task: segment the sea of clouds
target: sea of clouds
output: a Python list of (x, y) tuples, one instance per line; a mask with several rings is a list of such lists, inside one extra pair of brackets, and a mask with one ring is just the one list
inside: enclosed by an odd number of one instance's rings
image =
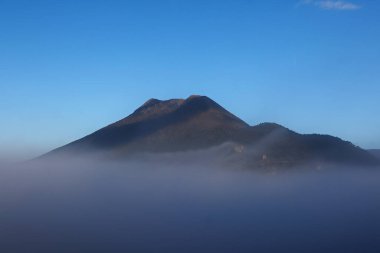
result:
[(191, 163), (162, 163), (157, 159), (147, 161), (137, 160), (120, 163), (66, 158), (42, 162), (37, 161), (20, 164), (0, 165), (0, 252), (174, 252), (380, 252), (380, 173), (376, 170), (345, 168), (332, 171), (293, 171), (274, 175), (249, 171), (231, 170)]

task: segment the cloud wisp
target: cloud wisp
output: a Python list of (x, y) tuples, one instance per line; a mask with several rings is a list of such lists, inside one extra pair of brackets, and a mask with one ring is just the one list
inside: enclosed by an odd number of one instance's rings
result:
[(350, 11), (357, 10), (361, 8), (361, 6), (350, 2), (338, 0), (323, 0), (319, 1), (311, 0), (304, 0), (299, 3), (301, 5), (312, 5), (322, 9), (329, 10), (333, 10)]

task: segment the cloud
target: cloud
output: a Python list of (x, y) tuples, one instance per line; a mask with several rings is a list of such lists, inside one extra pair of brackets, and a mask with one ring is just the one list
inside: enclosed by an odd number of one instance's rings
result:
[(187, 253), (274, 252), (283, 252), (285, 247), (290, 252), (314, 252), (317, 248), (326, 253), (352, 252), (360, 246), (360, 252), (373, 252), (380, 247), (378, 236), (380, 217), (378, 196), (380, 195), (379, 171), (342, 168), (332, 171), (308, 172), (304, 170), (287, 170), (275, 175), (264, 175), (245, 170), (228, 170), (216, 167), (193, 166), (183, 162), (179, 165), (166, 165), (158, 159), (152, 162), (141, 159), (121, 163), (65, 157), (61, 159), (19, 164), (0, 168), (0, 252), (36, 252), (40, 253), (61, 252), (156, 252), (175, 253), (183, 251)]
[(329, 10), (356, 10), (361, 8), (362, 7), (358, 5), (350, 2), (338, 0), (323, 0), (319, 1), (313, 0), (304, 0), (299, 3), (301, 5), (312, 5), (322, 9)]

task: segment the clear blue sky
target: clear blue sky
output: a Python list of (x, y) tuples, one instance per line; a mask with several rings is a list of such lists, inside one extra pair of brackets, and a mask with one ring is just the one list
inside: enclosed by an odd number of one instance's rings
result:
[(90, 0), (40, 1), (0, 0), (0, 152), (40, 153), (74, 140), (127, 115), (146, 100), (152, 97), (161, 99), (186, 97), (192, 94), (204, 94), (215, 100), (250, 124), (269, 121), (279, 123), (301, 133), (321, 133), (335, 135), (366, 148), (380, 148), (380, 1), (354, 1), (242, 0), (149, 0), (128, 1)]

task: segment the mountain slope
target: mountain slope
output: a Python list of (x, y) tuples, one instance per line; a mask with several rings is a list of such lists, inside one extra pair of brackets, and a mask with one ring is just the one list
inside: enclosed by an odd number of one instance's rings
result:
[(238, 164), (242, 167), (255, 168), (261, 167), (265, 168), (290, 167), (311, 163), (318, 165), (327, 164), (372, 165), (376, 164), (377, 160), (367, 152), (355, 146), (336, 137), (320, 135), (301, 135), (274, 123), (266, 123), (255, 126), (250, 126), (240, 119), (206, 96), (191, 96), (186, 99), (174, 99), (163, 101), (155, 99), (150, 99), (129, 116), (67, 145), (52, 151), (47, 156), (69, 153), (76, 154), (94, 154), (113, 159), (127, 158), (134, 154), (145, 153), (157, 153), (199, 150), (204, 150), (229, 143), (223, 146), (224, 152), (214, 159)]
[(367, 151), (369, 151), (369, 152), (380, 159), (380, 149), (371, 149)]
[(176, 151), (209, 147), (223, 143), (226, 139), (226, 137), (232, 135), (236, 130), (249, 127), (247, 124), (235, 116), (207, 97), (201, 96), (192, 96), (185, 100), (181, 99), (175, 99), (164, 101), (152, 99), (149, 100), (129, 116), (61, 148), (55, 151), (68, 151), (73, 150), (78, 151), (101, 150), (105, 150), (109, 151), (117, 149), (122, 149), (129, 152), (148, 151), (157, 152)]

